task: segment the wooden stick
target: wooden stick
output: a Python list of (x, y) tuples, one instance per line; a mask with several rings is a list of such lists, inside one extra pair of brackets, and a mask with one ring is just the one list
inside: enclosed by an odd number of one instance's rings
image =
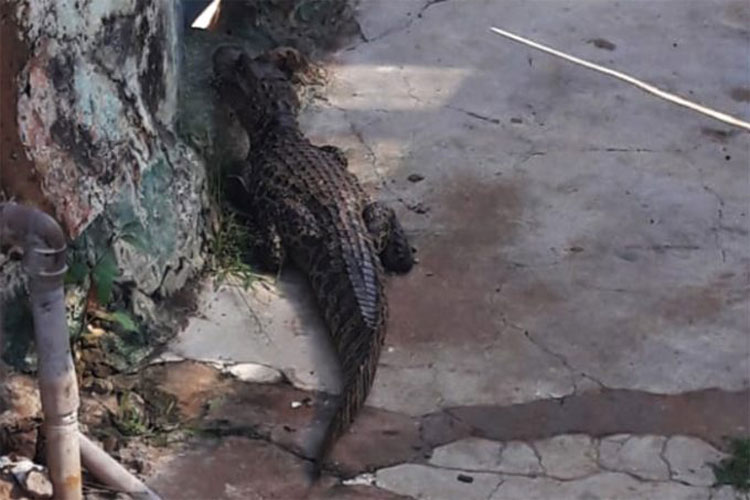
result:
[(750, 131), (750, 123), (744, 121), (729, 115), (687, 100), (679, 96), (669, 93), (658, 88), (621, 72), (613, 70), (567, 54), (552, 48), (506, 31), (492, 26), (491, 31), (502, 36), (585, 67), (609, 75), (633, 85), (649, 93), (668, 101), (690, 109), (730, 125)]

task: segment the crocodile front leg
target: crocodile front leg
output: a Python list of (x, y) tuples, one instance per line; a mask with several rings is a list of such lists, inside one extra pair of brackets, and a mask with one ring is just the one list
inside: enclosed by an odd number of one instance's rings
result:
[(253, 255), (265, 272), (277, 274), (280, 271), (285, 255), (280, 236), (275, 225), (267, 222), (259, 223), (253, 220), (250, 224), (250, 229), (252, 234), (251, 251)]
[(336, 146), (330, 145), (325, 145), (321, 146), (318, 146), (318, 149), (328, 154), (339, 164), (345, 169), (348, 167), (348, 160), (345, 154), (341, 149)]
[(367, 205), (363, 212), (363, 218), (373, 239), (377, 251), (383, 265), (386, 270), (398, 273), (407, 273), (412, 267), (414, 262), (412, 249), (404, 231), (393, 209), (379, 202), (374, 202)]

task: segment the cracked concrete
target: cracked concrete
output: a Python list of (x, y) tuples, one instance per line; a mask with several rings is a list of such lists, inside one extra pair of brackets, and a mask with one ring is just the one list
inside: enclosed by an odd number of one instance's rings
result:
[[(734, 494), (727, 488), (712, 488), (712, 482), (701, 481), (701, 473), (709, 469), (707, 464), (716, 463), (724, 454), (698, 439), (681, 436), (670, 438), (680, 448), (679, 455), (666, 457), (664, 463), (658, 463), (663, 439), (653, 436), (618, 435), (601, 440), (593, 440), (587, 436), (567, 434), (534, 443), (537, 455), (524, 453), (526, 461), (533, 456), (536, 461), (536, 468), (513, 472), (504, 467), (504, 443), (473, 439), (464, 440), (436, 449), (432, 459), (427, 465), (407, 464), (379, 470), (374, 475), (362, 476), (371, 484), (417, 498), (515, 499), (590, 498), (708, 499), (722, 497), (733, 498)], [(660, 468), (665, 470), (657, 477), (644, 477), (644, 471), (649, 475)], [(674, 473), (678, 470), (690, 471), (689, 476), (680, 477)], [(619, 447), (614, 458), (611, 448), (613, 444)], [(521, 443), (521, 449), (531, 449), (526, 445)]]
[[(343, 477), (415, 498), (542, 499), (720, 499), (741, 497), (729, 488), (715, 488), (710, 466), (722, 457), (723, 437), (748, 435), (750, 374), (748, 183), (750, 136), (592, 73), (493, 36), (486, 29), (493, 24), (631, 74), (748, 120), (750, 111), (737, 89), (749, 89), (747, 60), (749, 6), (735, 0), (684, 1), (678, 10), (669, 2), (631, 2), (603, 5), (578, 0), (485, 2), (369, 0), (358, 5), (363, 38), (329, 61), (331, 80), (324, 94), (310, 105), (300, 120), (312, 142), (342, 147), (353, 170), (373, 194), (394, 206), (418, 249), (419, 264), (408, 276), (389, 278), (390, 328), (369, 406), (333, 454)], [(259, 363), (279, 369), (297, 388), (337, 392), (337, 376), (313, 302), (300, 278), (290, 271), (273, 284), (247, 293), (226, 289), (205, 292), (206, 305), (169, 350), (187, 358)], [(246, 426), (258, 403), (250, 398), (248, 413), (231, 417)], [(285, 416), (264, 412), (267, 423)], [(287, 444), (282, 430), (270, 434)]]

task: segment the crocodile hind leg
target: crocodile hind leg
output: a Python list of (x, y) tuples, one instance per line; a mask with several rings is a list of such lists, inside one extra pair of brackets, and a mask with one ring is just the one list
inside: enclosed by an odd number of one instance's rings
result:
[(393, 209), (379, 202), (374, 202), (367, 205), (363, 212), (363, 218), (373, 239), (376, 249), (380, 256), (381, 262), (386, 270), (398, 273), (407, 273), (412, 267), (414, 262), (412, 249), (404, 231)]

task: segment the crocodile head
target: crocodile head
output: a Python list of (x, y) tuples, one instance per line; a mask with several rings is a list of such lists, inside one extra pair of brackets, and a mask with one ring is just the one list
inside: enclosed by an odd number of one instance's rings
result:
[(287, 123), (296, 125), (296, 116), (299, 109), (299, 101), (291, 79), (295, 70), (294, 57), (297, 53), (292, 49), (277, 49), (251, 59), (241, 48), (234, 46), (224, 46), (217, 49), (213, 54), (214, 85), (222, 101), (237, 111), (237, 115), (244, 128), (250, 133), (262, 129), (272, 123)]

